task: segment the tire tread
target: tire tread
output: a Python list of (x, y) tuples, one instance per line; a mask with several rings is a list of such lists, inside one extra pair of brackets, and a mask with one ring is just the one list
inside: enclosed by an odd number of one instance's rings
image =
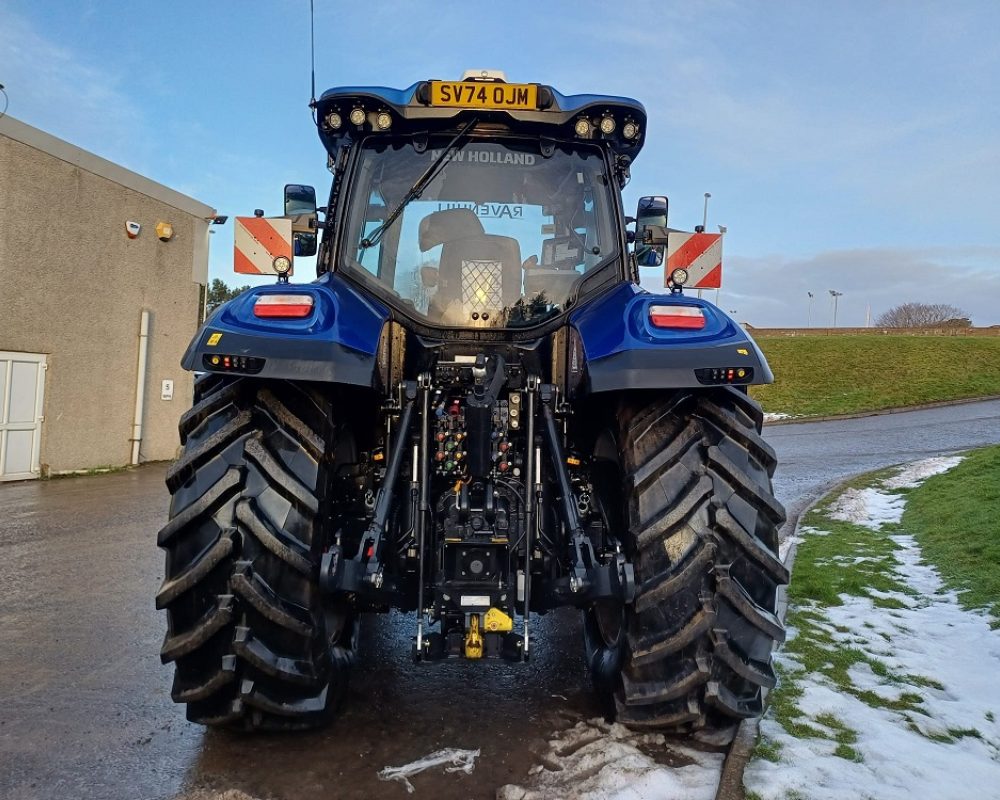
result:
[(771, 481), (776, 464), (775, 450), (761, 438), (763, 414), (753, 399), (730, 387), (708, 390), (681, 390), (665, 396), (636, 395), (618, 416), (620, 449), (628, 507), (628, 526), (634, 542), (638, 592), (628, 623), (628, 649), (615, 702), (619, 720), (635, 728), (682, 732), (735, 730), (735, 721), (760, 713), (763, 692), (774, 686), (774, 673), (765, 655), (784, 638), (784, 629), (774, 611), (778, 586), (788, 582), (788, 571), (776, 553), (777, 528), (785, 519), (784, 509), (774, 496)]
[(262, 381), (205, 375), (196, 381), (194, 406), (182, 417), (178, 428), (185, 451), (167, 472), (167, 486), (172, 496), (169, 522), (158, 533), (157, 542), (166, 552), (166, 576), (156, 596), (157, 607), (167, 609), (168, 627), (160, 658), (175, 665), (172, 699), (187, 706), (188, 719), (202, 724), (251, 730), (297, 730), (325, 723), (343, 698), (353, 644), (344, 631), (332, 632), (319, 594), (317, 565), (325, 543), (323, 527), (334, 499), (325, 494), (337, 429), (331, 417), (334, 402), (310, 387), (288, 381)]

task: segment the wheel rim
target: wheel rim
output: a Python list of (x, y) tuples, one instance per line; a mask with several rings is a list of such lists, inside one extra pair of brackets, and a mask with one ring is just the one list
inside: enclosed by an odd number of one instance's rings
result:
[(592, 611), (597, 630), (604, 646), (608, 648), (617, 648), (621, 642), (625, 627), (625, 609), (621, 604), (610, 602), (599, 602), (594, 604)]

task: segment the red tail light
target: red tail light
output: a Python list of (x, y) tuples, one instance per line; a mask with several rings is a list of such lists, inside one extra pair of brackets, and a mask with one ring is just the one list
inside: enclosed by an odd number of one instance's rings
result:
[(257, 297), (254, 306), (254, 315), (259, 318), (303, 318), (311, 315), (314, 305), (314, 300), (312, 296), (307, 294), (265, 294)]
[(678, 305), (653, 305), (649, 307), (650, 321), (654, 327), (661, 328), (695, 329), (699, 330), (705, 328), (706, 322), (702, 309), (696, 306)]

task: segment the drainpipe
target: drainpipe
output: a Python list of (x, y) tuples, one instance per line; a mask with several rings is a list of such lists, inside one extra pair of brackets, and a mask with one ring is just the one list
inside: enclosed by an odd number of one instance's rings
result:
[(140, 446), (142, 438), (142, 423), (144, 411), (149, 322), (149, 311), (144, 309), (141, 314), (139, 337), (138, 360), (135, 406), (132, 439), (131, 465), (138, 465), (140, 461)]

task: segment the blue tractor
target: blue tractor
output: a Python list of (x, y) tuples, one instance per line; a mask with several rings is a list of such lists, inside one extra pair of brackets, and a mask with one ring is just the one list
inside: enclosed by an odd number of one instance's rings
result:
[(176, 664), (172, 696), (195, 722), (255, 730), (312, 727), (330, 719), (343, 699), (362, 614), (398, 610), (413, 617), (413, 658), (526, 661), (538, 645), (533, 620), (564, 605), (582, 611), (583, 645), (595, 688), (628, 726), (678, 733), (733, 731), (738, 720), (761, 713), (763, 692), (775, 683), (770, 651), (785, 633), (775, 613), (776, 591), (789, 577), (776, 552), (784, 511), (772, 492), (775, 453), (761, 438), (762, 413), (747, 386), (773, 381), (766, 360), (746, 333), (719, 308), (683, 292), (684, 270), (673, 272), (662, 295), (639, 288), (639, 266), (665, 265), (667, 198), (642, 198), (636, 219), (626, 215), (620, 195), (645, 139), (646, 114), (642, 104), (624, 97), (562, 94), (547, 85), (510, 83), (487, 71), (455, 81), (422, 81), (406, 89), (351, 87), (327, 90), (313, 107), (333, 179), (327, 206), (317, 210), (310, 187), (286, 187), (286, 216), (296, 219), (296, 253), (318, 256), (316, 281), (288, 283), (289, 257), (274, 258), (277, 283), (251, 289), (216, 310), (191, 342), (182, 366), (198, 373), (193, 406), (179, 422), (183, 453), (169, 471), (170, 516), (157, 541), (166, 552), (166, 578), (155, 599), (169, 618), (161, 659)]

